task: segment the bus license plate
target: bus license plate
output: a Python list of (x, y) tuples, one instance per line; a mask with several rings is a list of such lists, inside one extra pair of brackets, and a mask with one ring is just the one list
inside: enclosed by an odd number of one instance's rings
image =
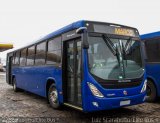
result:
[(125, 100), (127, 101), (120, 101), (120, 106), (130, 105), (128, 104), (130, 104), (130, 100)]

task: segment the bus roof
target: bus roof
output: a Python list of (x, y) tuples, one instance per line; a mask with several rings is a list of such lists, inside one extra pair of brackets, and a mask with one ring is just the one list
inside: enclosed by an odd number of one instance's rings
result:
[(21, 49), (31, 46), (34, 44), (39, 43), (45, 40), (47, 40), (51, 38), (59, 35), (72, 30), (82, 27), (84, 27), (86, 22), (101, 23), (103, 24), (114, 25), (120, 26), (128, 28), (136, 29), (137, 30), (136, 28), (131, 27), (123, 25), (111, 23), (103, 22), (92, 21), (84, 20), (81, 20), (74, 22), (64, 27), (59, 29), (59, 30), (53, 32), (45, 36), (34, 42), (29, 45), (26, 46), (15, 50), (9, 53), (11, 53)]
[(153, 38), (160, 37), (160, 31), (156, 32), (155, 32), (141, 35), (141, 37), (140, 35), (141, 39), (148, 39)]
[(92, 21), (84, 20), (80, 20), (75, 22), (74, 22), (62, 28), (60, 28), (60, 29), (49, 34), (38, 40), (37, 42), (43, 41), (58, 35), (62, 34), (71, 30), (78, 29), (76, 28), (84, 27), (86, 22), (87, 22), (91, 23), (89, 22), (98, 23), (106, 24), (113, 25), (122, 26), (128, 28), (137, 29), (135, 28), (123, 25), (111, 23), (103, 22)]
[(53, 37), (61, 34), (71, 30), (76, 29), (80, 27), (83, 27), (84, 25), (85, 20), (84, 22), (84, 20), (80, 20), (80, 21), (75, 22), (68, 25), (60, 29), (49, 34), (38, 40), (38, 42), (41, 41), (46, 40)]

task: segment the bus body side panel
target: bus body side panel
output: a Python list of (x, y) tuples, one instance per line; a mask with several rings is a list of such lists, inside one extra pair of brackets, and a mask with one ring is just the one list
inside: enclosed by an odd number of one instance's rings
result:
[(83, 111), (88, 112), (88, 104), (89, 102), (88, 97), (87, 93), (88, 95), (88, 89), (86, 89), (88, 85), (87, 86), (88, 79), (89, 81), (87, 74), (88, 76), (88, 71), (87, 67), (88, 69), (87, 55), (87, 51), (88, 50), (84, 49), (82, 51), (83, 56), (82, 54), (83, 58), (83, 62), (82, 60), (83, 64), (82, 62), (83, 68), (83, 75), (82, 88), (81, 86), (82, 90), (82, 101)]
[[(147, 52), (145, 52), (146, 56), (146, 61), (148, 58), (148, 61), (152, 61), (150, 63), (146, 62), (145, 65), (146, 66), (147, 78), (148, 78), (152, 79), (154, 83), (157, 90), (157, 96), (160, 96), (160, 65), (159, 60), (157, 60), (150, 58), (148, 57), (147, 59), (147, 54), (148, 56)], [(148, 42), (152, 42), (153, 40), (153, 43), (155, 39), (156, 40), (158, 41), (156, 45), (158, 46), (159, 44), (160, 35), (160, 31), (156, 32), (153, 32), (141, 35), (141, 39), (144, 43)], [(160, 48), (157, 48), (157, 49), (153, 51), (151, 49), (151, 53), (155, 54), (156, 58), (156, 59), (160, 56), (158, 56), (159, 51), (158, 49)], [(156, 48), (150, 45), (148, 45), (148, 47), (155, 49), (153, 48)], [(147, 50), (147, 44), (146, 46), (145, 44), (146, 49), (144, 50)]]
[[(41, 96), (46, 97), (46, 89), (47, 79), (50, 78), (54, 78), (56, 87), (58, 91), (58, 92), (62, 91), (62, 72), (61, 68), (50, 66), (36, 66), (32, 67), (23, 67), (15, 68), (13, 69), (13, 73), (14, 73), (16, 78), (17, 86), (18, 87), (30, 92), (37, 94)], [(59, 98), (62, 100), (62, 97)]]
[(147, 63), (146, 66), (147, 78), (151, 78), (153, 81), (157, 89), (157, 93), (159, 97), (160, 95), (160, 75), (159, 77), (160, 73), (160, 64), (154, 63), (149, 64), (151, 63)]
[(24, 82), (20, 82), (22, 77), (20, 76), (20, 72), (19, 68), (14, 66), (12, 69), (12, 77), (13, 75), (16, 80), (16, 86), (21, 89), (25, 89), (24, 88), (23, 85), (24, 87)]

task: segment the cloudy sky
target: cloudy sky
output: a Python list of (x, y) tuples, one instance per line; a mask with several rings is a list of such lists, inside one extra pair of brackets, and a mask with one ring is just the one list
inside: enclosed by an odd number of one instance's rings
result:
[[(83, 19), (100, 21), (117, 23), (135, 27), (139, 30), (140, 34), (148, 33), (149, 32), (160, 31), (159, 26), (160, 28), (160, 1), (158, 0), (99, 0), (58, 0), (0, 0), (0, 43), (13, 43), (15, 48), (18, 48), (30, 43), (41, 37), (62, 27), (75, 21)], [(5, 59), (6, 52), (0, 54), (1, 58)]]

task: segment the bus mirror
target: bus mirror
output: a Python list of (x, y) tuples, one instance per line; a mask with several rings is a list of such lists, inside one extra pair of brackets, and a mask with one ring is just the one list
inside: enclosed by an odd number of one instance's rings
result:
[(77, 29), (76, 32), (78, 34), (82, 34), (83, 47), (84, 49), (88, 49), (89, 47), (88, 41), (87, 38), (88, 37), (87, 32), (87, 28), (85, 27), (81, 27)]
[(88, 29), (85, 27), (81, 27), (77, 29), (76, 32), (77, 34), (81, 34), (82, 33), (86, 30)]
[(87, 43), (83, 42), (83, 47), (84, 49), (88, 49), (89, 47), (88, 41)]
[(87, 31), (84, 31), (83, 36), (82, 34), (83, 47), (84, 49), (88, 49), (89, 47), (88, 39), (88, 35)]

